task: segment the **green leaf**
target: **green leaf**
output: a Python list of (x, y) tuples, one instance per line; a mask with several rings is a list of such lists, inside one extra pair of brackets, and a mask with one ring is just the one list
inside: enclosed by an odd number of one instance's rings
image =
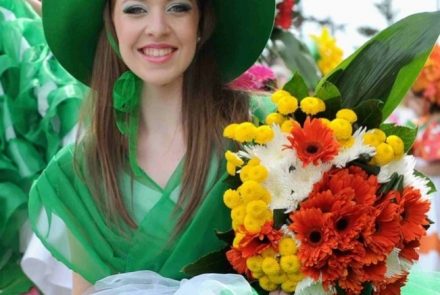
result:
[(427, 181), (427, 185), (429, 189), (428, 194), (431, 194), (437, 192), (437, 187), (436, 189), (435, 185), (431, 179), (419, 171), (415, 170), (414, 171), (414, 175), (415, 175), (424, 179)]
[(383, 104), (383, 102), (379, 100), (370, 99), (372, 100), (366, 100), (361, 102), (357, 107), (353, 108), (353, 110), (357, 115), (358, 119), (355, 126), (358, 127), (363, 126), (369, 128), (367, 129), (378, 128), (382, 121), (382, 113), (381, 109)]
[(283, 209), (276, 209), (273, 211), (274, 227), (274, 228), (279, 229), (280, 229), (282, 225), (286, 224), (288, 221), (288, 217), (289, 215), (284, 212), (287, 210)]
[(230, 231), (224, 232), (216, 231), (216, 234), (219, 239), (225, 242), (229, 245), (232, 245), (235, 235), (234, 231), (232, 230), (228, 230)]
[(303, 99), (304, 97), (308, 96), (308, 89), (306, 84), (304, 80), (298, 72), (295, 72), (290, 80), (284, 85), (283, 90), (287, 91), (294, 96), (299, 100)]
[[(299, 72), (304, 79), (308, 87), (308, 89), (313, 90), (319, 81), (319, 71), (316, 66), (316, 64), (307, 47), (295, 37), (292, 33), (274, 28), (271, 38), (274, 44), (272, 49), (276, 51), (289, 69), (293, 72)], [(278, 41), (282, 42), (283, 46), (277, 46)]]
[(387, 194), (388, 192), (393, 191), (397, 191), (402, 192), (403, 190), (403, 182), (404, 178), (403, 175), (398, 175), (397, 173), (393, 173), (390, 178), (388, 182), (383, 184), (378, 191), (378, 195), (381, 197)]
[(363, 290), (362, 291), (361, 295), (368, 295), (373, 294), (373, 288), (371, 283), (366, 283), (364, 286)]
[(416, 138), (418, 129), (409, 127), (395, 125), (390, 123), (391, 124), (386, 123), (388, 124), (381, 124), (380, 127), (381, 130), (384, 131), (387, 136), (391, 135), (395, 135), (399, 136), (402, 140), (404, 144), (404, 150), (406, 154), (411, 148)]
[(341, 108), (342, 102), (341, 95), (337, 87), (333, 84), (327, 81), (326, 81), (317, 88), (315, 92), (315, 96), (325, 101), (326, 107), (325, 112), (318, 114), (318, 117), (323, 117), (331, 120), (331, 119), (335, 118), (336, 114)]
[(440, 33), (440, 12), (427, 12), (410, 16), (394, 24), (381, 32), (356, 51), (323, 79), (320, 84), (325, 81), (329, 81), (335, 84), (342, 94), (344, 107), (352, 108), (367, 100), (378, 99), (384, 102), (382, 119), (386, 118), (400, 102), (417, 77)]
[(226, 257), (226, 253), (229, 249), (229, 246), (219, 251), (208, 254), (202, 257), (195, 262), (184, 267), (182, 271), (186, 274), (190, 276), (195, 276), (200, 274), (209, 273), (236, 273), (228, 261)]

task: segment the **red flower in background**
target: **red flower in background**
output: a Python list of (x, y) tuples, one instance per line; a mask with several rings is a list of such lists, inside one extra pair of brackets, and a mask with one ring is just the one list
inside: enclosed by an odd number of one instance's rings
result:
[(293, 11), (293, 9), (295, 2), (294, 0), (283, 0), (283, 2), (279, 3), (277, 6), (278, 9), (278, 13), (275, 20), (275, 26), (287, 30), (291, 27), (292, 23)]

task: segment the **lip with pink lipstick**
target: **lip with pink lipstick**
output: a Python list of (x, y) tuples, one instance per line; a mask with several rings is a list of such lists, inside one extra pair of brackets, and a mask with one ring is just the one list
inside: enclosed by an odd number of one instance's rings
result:
[(151, 44), (146, 46), (139, 49), (138, 50), (145, 59), (150, 62), (160, 64), (160, 63), (164, 63), (171, 59), (174, 55), (174, 54), (177, 50), (177, 48), (167, 44)]

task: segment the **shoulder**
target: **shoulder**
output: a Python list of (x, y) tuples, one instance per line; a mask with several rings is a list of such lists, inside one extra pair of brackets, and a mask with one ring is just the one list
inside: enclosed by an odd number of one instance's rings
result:
[(267, 93), (264, 92), (250, 95), (250, 110), (254, 118), (261, 122), (264, 122), (267, 115), (275, 111), (276, 111), (276, 105), (272, 102), (271, 97), (271, 93)]

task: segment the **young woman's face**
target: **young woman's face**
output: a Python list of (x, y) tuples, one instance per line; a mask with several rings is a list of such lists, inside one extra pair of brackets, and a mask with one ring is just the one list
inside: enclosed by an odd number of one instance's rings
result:
[(118, 40), (121, 56), (126, 66), (149, 85), (164, 86), (182, 78), (184, 72), (189, 66), (195, 55), (198, 35), (199, 11), (196, 0), (116, 0), (113, 16), (113, 20)]

